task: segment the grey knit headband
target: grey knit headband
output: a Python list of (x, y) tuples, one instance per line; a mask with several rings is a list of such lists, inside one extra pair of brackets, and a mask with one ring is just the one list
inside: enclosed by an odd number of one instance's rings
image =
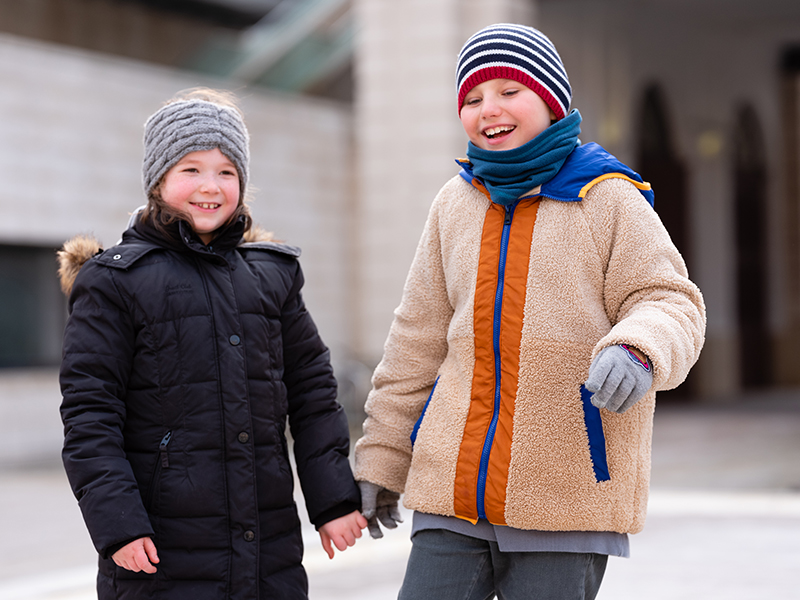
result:
[(249, 135), (241, 116), (235, 109), (202, 100), (191, 99), (174, 102), (163, 107), (151, 116), (145, 124), (144, 142), (143, 183), (145, 191), (148, 195), (160, 181), (164, 174), (188, 153), (218, 148), (236, 167), (240, 183), (240, 200), (244, 195), (249, 175)]

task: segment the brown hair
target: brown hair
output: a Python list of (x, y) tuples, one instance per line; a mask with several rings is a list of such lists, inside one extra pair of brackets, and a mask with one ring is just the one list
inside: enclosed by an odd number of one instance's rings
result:
[[(170, 207), (163, 199), (161, 195), (162, 180), (148, 193), (147, 204), (140, 214), (140, 218), (144, 221), (148, 221), (159, 233), (168, 237), (173, 237), (169, 226), (181, 220), (192, 223), (191, 216), (183, 211)], [(180, 101), (191, 100), (200, 100), (235, 110), (243, 118), (243, 114), (237, 104), (236, 96), (229, 91), (200, 87), (180, 91), (176, 96), (165, 102), (164, 106)], [(250, 200), (250, 190), (241, 190), (237, 207), (229, 219), (218, 230), (241, 218), (244, 219), (245, 233), (252, 227), (252, 218), (247, 204)]]

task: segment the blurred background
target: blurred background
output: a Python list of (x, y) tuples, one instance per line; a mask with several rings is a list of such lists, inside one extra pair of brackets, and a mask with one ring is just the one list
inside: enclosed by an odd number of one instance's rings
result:
[[(75, 564), (91, 566), (91, 547), (73, 553), (66, 536), (77, 513), (58, 471), (61, 434), (57, 372), (66, 307), (56, 279), (55, 249), (75, 234), (93, 234), (108, 248), (118, 240), (132, 210), (143, 203), (140, 174), (143, 121), (179, 90), (200, 85), (230, 89), (239, 96), (252, 138), (253, 220), (303, 250), (306, 301), (332, 353), (344, 403), (358, 436), (364, 400), (429, 207), (438, 188), (458, 171), (452, 159), (465, 154), (467, 140), (457, 118), (454, 75), (456, 55), (469, 34), (494, 22), (520, 22), (541, 28), (557, 46), (571, 79), (574, 106), (584, 115), (582, 141), (596, 141), (638, 170), (656, 189), (656, 208), (704, 293), (708, 310), (707, 340), (700, 360), (685, 385), (658, 398), (653, 488), (779, 493), (791, 508), (765, 508), (755, 516), (782, 515), (796, 526), (800, 515), (792, 506), (800, 489), (800, 143), (800, 2), (785, 0), (0, 0), (0, 457), (0, 525), (28, 540), (0, 576), (0, 597), (15, 597), (43, 547), (52, 544), (29, 527), (38, 518), (52, 536), (51, 522), (63, 525), (59, 544)], [(800, 551), (774, 543), (782, 557), (800, 570)], [(685, 500), (707, 517), (704, 500)]]

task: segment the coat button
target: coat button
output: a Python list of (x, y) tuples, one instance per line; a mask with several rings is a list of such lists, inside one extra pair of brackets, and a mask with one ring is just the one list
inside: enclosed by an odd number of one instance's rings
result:
[(251, 542), (255, 539), (255, 535), (253, 531), (249, 530), (248, 530), (244, 532), (244, 537), (245, 541), (250, 542)]
[(249, 440), (249, 434), (246, 432), (241, 432), (238, 436), (238, 442), (239, 440), (243, 444), (248, 442)]
[(239, 336), (234, 334), (230, 336), (229, 340), (231, 345), (236, 346), (240, 344), (241, 340)]
[(123, 257), (119, 254), (115, 254), (113, 257), (113, 260), (119, 260)]

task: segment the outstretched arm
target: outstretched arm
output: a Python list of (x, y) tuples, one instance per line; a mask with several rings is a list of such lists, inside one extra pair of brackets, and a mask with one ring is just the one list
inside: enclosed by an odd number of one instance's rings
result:
[(646, 356), (652, 367), (652, 391), (673, 389), (682, 382), (697, 359), (703, 344), (706, 324), (705, 307), (701, 292), (689, 278), (684, 261), (657, 215), (633, 186), (621, 180), (609, 180), (596, 185), (587, 195), (584, 210), (594, 224), (594, 238), (605, 266), (603, 297), (606, 313), (612, 326), (611, 330), (596, 343), (594, 357), (606, 348), (623, 344), (634, 348)]
[[(395, 311), (382, 358), (372, 377), (373, 386), (365, 405), (366, 419), (363, 425), (364, 434), (355, 447), (355, 475), (357, 480), (369, 482), (398, 494), (403, 492), (412, 457), (411, 434), (435, 383), (439, 369), (448, 352), (447, 335), (454, 311), (447, 289), (447, 280), (441, 240), (441, 225), (444, 200), (441, 194), (433, 204), (405, 284), (401, 303)], [(455, 270), (463, 270), (455, 258), (451, 262)]]

